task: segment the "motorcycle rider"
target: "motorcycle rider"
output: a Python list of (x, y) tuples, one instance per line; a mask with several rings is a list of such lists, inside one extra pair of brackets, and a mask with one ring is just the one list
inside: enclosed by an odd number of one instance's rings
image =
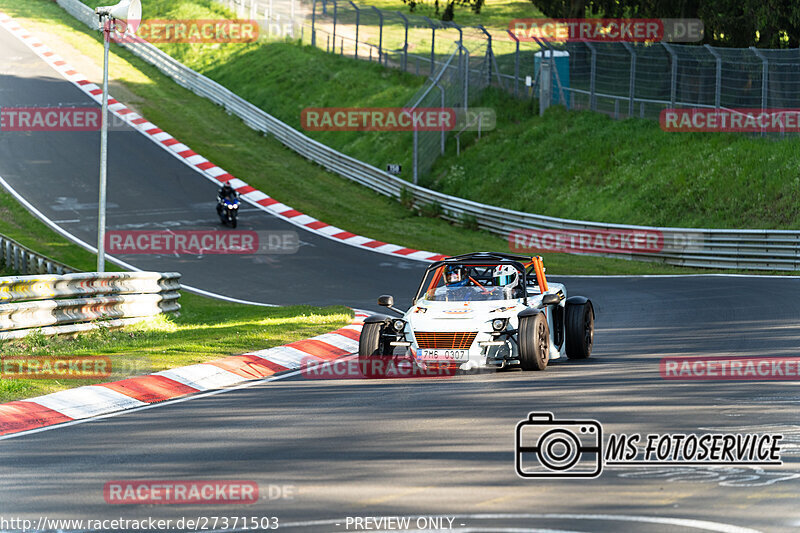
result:
[(234, 201), (238, 199), (238, 194), (232, 187), (229, 182), (226, 181), (218, 191), (218, 199), (220, 203), (226, 198), (228, 198)]
[(217, 212), (219, 216), (223, 216), (224, 206), (224, 200), (227, 199), (231, 200), (233, 202), (237, 202), (239, 199), (239, 195), (233, 188), (227, 180), (218, 191), (218, 195)]

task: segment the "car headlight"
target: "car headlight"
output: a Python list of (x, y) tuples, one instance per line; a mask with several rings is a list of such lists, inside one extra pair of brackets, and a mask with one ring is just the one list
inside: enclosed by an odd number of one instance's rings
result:
[(505, 329), (507, 321), (506, 319), (501, 319), (497, 318), (499, 319), (494, 319), (492, 322), (492, 328), (496, 331), (500, 331), (504, 329)]
[(402, 320), (397, 319), (393, 323), (393, 327), (395, 331), (399, 333), (403, 331), (405, 326), (405, 322)]

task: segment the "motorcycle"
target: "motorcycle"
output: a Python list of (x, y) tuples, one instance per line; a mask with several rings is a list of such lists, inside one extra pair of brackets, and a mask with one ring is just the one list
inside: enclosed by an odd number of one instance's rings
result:
[(230, 224), (232, 228), (236, 228), (237, 226), (238, 211), (240, 203), (238, 197), (234, 198), (226, 197), (221, 199), (220, 199), (217, 205), (217, 212), (223, 224)]

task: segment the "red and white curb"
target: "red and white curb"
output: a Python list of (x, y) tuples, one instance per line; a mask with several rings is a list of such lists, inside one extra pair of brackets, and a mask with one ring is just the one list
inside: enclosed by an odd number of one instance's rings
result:
[(298, 369), (309, 360), (330, 361), (357, 351), (360, 333), (366, 313), (357, 311), (353, 323), (333, 332), (286, 345), (188, 366), (103, 384), (84, 386), (29, 399), (0, 404), (0, 436), (103, 415), (110, 413), (139, 407), (209, 390), (232, 386), (246, 381), (267, 378), (279, 372)]
[[(394, 256), (400, 256), (423, 261), (436, 261), (447, 257), (440, 254), (417, 250), (364, 237), (325, 223), (298, 211), (280, 202), (232, 175), (192, 150), (164, 131), (109, 95), (109, 110), (123, 121), (208, 179), (217, 183), (228, 182), (247, 202), (261, 210), (285, 219), (295, 225), (324, 237), (350, 245)], [(0, 11), (0, 25), (26, 45), (67, 80), (71, 82), (99, 104), (102, 100), (102, 89), (89, 81), (57, 54), (14, 21), (9, 15)]]

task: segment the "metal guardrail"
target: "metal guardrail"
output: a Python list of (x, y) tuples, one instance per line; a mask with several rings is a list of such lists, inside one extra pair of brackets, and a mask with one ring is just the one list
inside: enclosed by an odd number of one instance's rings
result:
[(180, 294), (180, 273), (115, 272), (111, 273), (82, 273), (62, 275), (0, 277), (0, 339), (18, 338), (40, 328), (47, 328), (49, 333), (64, 333), (86, 329), (86, 322), (102, 321), (103, 325), (117, 325), (114, 321), (143, 318), (181, 310), (178, 301)]
[(22, 274), (67, 274), (76, 271), (67, 265), (53, 260), (32, 250), (5, 236), (0, 235), (0, 267)]
[[(271, 134), (290, 149), (332, 172), (363, 185), (383, 195), (398, 199), (405, 188), (413, 197), (415, 207), (437, 203), (443, 210), (443, 218), (453, 221), (462, 221), (469, 216), (480, 228), (504, 237), (519, 229), (618, 230), (658, 231), (663, 235), (664, 247), (660, 253), (606, 253), (594, 255), (660, 262), (676, 265), (695, 267), (758, 270), (800, 270), (800, 231), (778, 230), (699, 229), (651, 227), (600, 223), (556, 218), (506, 209), (451, 196), (414, 185), (368, 164), (341, 153), (297, 131), (210, 79), (190, 69), (149, 43), (124, 43), (125, 47), (139, 57), (152, 64), (180, 85), (208, 99), (241, 118), (248, 126), (258, 131)], [(91, 9), (77, 0), (57, 0), (58, 4), (75, 17), (94, 29), (98, 26)]]

